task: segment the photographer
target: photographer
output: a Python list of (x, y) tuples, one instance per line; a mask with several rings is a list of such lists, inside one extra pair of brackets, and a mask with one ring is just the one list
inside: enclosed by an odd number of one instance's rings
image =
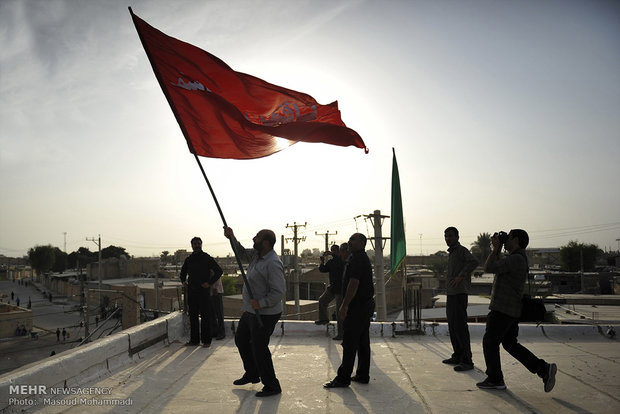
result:
[[(485, 272), (495, 273), (489, 308), (490, 312), (487, 317), (486, 330), (483, 339), (483, 349), (486, 366), (487, 379), (475, 385), (482, 389), (506, 389), (501, 368), (499, 345), (502, 344), (505, 350), (515, 358), (531, 372), (537, 374), (543, 381), (545, 392), (550, 392), (555, 384), (556, 364), (550, 364), (538, 358), (526, 348), (517, 342), (518, 324), (522, 308), (521, 302), (529, 268), (525, 249), (529, 243), (529, 236), (524, 230), (514, 229), (507, 234), (503, 232), (495, 233), (491, 238), (493, 249), (485, 264)], [(500, 257), (502, 244), (509, 254), (505, 257)]]
[[(342, 278), (344, 267), (344, 261), (341, 256), (346, 253), (345, 260), (348, 255), (348, 246), (345, 242), (342, 246), (343, 250), (342, 255), (338, 245), (333, 245), (330, 252), (325, 252), (320, 258), (320, 262), (319, 271), (323, 273), (329, 273), (329, 283), (324, 292), (319, 298), (319, 318), (314, 324), (321, 325), (329, 323), (328, 308), (329, 303), (335, 299), (336, 303), (336, 313), (340, 307), (343, 298), (342, 291)], [(342, 340), (343, 331), (342, 330), (342, 322), (338, 318), (337, 325), (337, 335), (332, 339), (337, 340)], [(325, 256), (332, 255), (332, 258), (325, 263)]]

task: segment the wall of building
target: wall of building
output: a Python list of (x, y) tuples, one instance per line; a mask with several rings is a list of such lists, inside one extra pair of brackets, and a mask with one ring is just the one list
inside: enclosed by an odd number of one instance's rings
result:
[(145, 308), (150, 309), (157, 309), (170, 312), (180, 309), (182, 302), (182, 289), (180, 285), (177, 287), (160, 287), (158, 290), (158, 296), (157, 307), (156, 304), (155, 295), (156, 295), (154, 286), (146, 288), (144, 287), (140, 287), (140, 294), (143, 298)]
[(23, 327), (28, 333), (33, 329), (32, 316), (32, 311), (24, 308), (9, 304), (1, 303), (0, 306), (0, 338), (4, 338), (16, 336), (16, 332), (18, 328)]
[[(122, 278), (142, 275), (145, 274), (156, 274), (159, 270), (160, 262), (159, 258), (147, 258), (127, 259), (109, 258), (102, 261), (101, 266), (102, 280)], [(98, 262), (88, 263), (86, 268), (88, 280), (99, 280), (99, 266)]]

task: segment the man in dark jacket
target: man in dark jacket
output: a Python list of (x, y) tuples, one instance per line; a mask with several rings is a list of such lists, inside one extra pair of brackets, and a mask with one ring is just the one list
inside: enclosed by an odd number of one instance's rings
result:
[(497, 233), (491, 238), (493, 249), (485, 264), (485, 272), (496, 273), (491, 293), (490, 312), (487, 317), (486, 330), (483, 339), (483, 349), (487, 378), (483, 381), (476, 384), (480, 389), (506, 389), (500, 363), (500, 345), (531, 372), (537, 374), (543, 381), (545, 392), (550, 392), (554, 388), (557, 369), (556, 363), (549, 363), (537, 357), (530, 351), (518, 342), (518, 324), (522, 308), (522, 297), (529, 270), (528, 262), (525, 249), (529, 243), (529, 236), (523, 229), (513, 229), (508, 234), (504, 245), (509, 254), (505, 257), (500, 257), (502, 245)]
[[(342, 362), (337, 372), (337, 376), (331, 381), (324, 384), (324, 388), (333, 388), (348, 387), (351, 381), (368, 384), (370, 379), (369, 371), (371, 354), (369, 332), (371, 317), (374, 311), (374, 290), (372, 268), (370, 261), (365, 251), (366, 237), (360, 233), (355, 233), (350, 238), (348, 242), (351, 253), (346, 263), (343, 278), (343, 284), (344, 298), (338, 314), (339, 318), (343, 320), (343, 351)], [(352, 376), (356, 354), (358, 358), (356, 374)]]
[[(213, 258), (207, 253), (202, 251), (202, 240), (198, 237), (194, 237), (191, 241), (193, 253), (185, 259), (184, 263), (181, 270), (180, 278), (185, 288), (186, 299), (188, 303), (190, 322), (190, 341), (185, 344), (188, 346), (194, 346), (199, 345), (201, 341), (204, 347), (209, 347), (211, 343), (212, 306), (210, 293), (211, 287), (221, 276), (223, 272), (221, 268)], [(201, 321), (199, 327), (198, 318), (199, 314)]]
[[(344, 268), (344, 262), (341, 257), (339, 245), (333, 245), (330, 252), (326, 252), (321, 256), (319, 270), (320, 272), (329, 274), (329, 283), (324, 292), (319, 298), (319, 320), (314, 322), (319, 325), (329, 323), (328, 307), (335, 298), (336, 304), (336, 312), (338, 311), (342, 302), (342, 275)], [(338, 319), (337, 326), (337, 335), (333, 339), (338, 340), (342, 340), (342, 323)], [(325, 262), (325, 257), (331, 254), (332, 258)], [(348, 248), (346, 243), (342, 245)]]
[(441, 361), (446, 364), (455, 365), (454, 371), (468, 371), (473, 369), (474, 365), (472, 359), (467, 311), (469, 290), (471, 285), (471, 275), (478, 264), (478, 260), (472, 255), (468, 249), (459, 243), (459, 231), (454, 227), (448, 227), (444, 232), (444, 236), (449, 252), (447, 275), (446, 281), (447, 285), (447, 294), (446, 313), (453, 352), (450, 358)]

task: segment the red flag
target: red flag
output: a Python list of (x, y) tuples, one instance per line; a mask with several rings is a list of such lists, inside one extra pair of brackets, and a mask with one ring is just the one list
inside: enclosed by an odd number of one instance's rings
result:
[[(347, 128), (341, 118), (337, 102), (321, 106), (309, 95), (274, 85), (253, 76), (234, 71), (219, 58), (192, 45), (169, 36), (151, 26), (133, 13), (130, 9), (133, 21), (156, 76), (181, 128), (191, 152), (197, 155), (218, 158), (249, 159), (270, 155), (298, 141), (327, 143), (342, 146), (353, 146), (367, 150), (362, 139), (354, 130)], [(278, 141), (277, 137), (287, 139)]]

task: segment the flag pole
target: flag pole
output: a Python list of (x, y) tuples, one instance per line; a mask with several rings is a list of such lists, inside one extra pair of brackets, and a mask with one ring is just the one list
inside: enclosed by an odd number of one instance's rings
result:
[[(220, 206), (217, 198), (212, 187), (200, 160), (194, 151), (193, 154), (208, 187), (219, 213), (223, 223), (224, 227), (228, 227), (227, 223), (222, 210)], [(254, 296), (243, 267), (240, 257), (236, 248), (235, 244), (232, 239), (229, 239), (232, 248), (239, 268), (245, 285), (249, 293), (250, 299), (254, 300)], [(259, 327), (263, 328), (263, 325), (259, 310), (255, 308), (255, 312), (259, 326)]]
[[(198, 157), (188, 134), (172, 100), (163, 84), (163, 80), (151, 58), (151, 54), (146, 42), (144, 40), (136, 22), (132, 8), (128, 7), (133, 22), (143, 47), (146, 53), (154, 73), (178, 123), (186, 140), (189, 147), (190, 151), (194, 156), (205, 180), (215, 203), (223, 223), (225, 227), (228, 227), (223, 213), (213, 189), (208, 179), (205, 171)], [(250, 299), (254, 300), (254, 296), (246, 275), (238, 253), (233, 241), (229, 240), (236, 258), (238, 266), (241, 272), (244, 283), (249, 293)], [(259, 310), (257, 308), (255, 312), (259, 326), (262, 328), (263, 325)]]

